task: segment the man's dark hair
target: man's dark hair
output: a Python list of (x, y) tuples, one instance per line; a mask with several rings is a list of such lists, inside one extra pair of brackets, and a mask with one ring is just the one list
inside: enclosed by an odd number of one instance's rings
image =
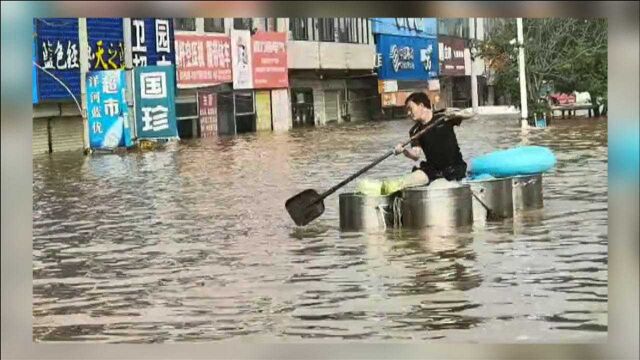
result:
[(415, 92), (405, 99), (405, 106), (407, 105), (409, 101), (411, 101), (418, 105), (421, 104), (430, 109), (431, 109), (431, 103), (428, 97), (425, 93), (421, 92)]

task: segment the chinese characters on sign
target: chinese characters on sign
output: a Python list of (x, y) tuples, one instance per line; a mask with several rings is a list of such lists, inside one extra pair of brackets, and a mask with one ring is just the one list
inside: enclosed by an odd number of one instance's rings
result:
[(134, 67), (143, 66), (147, 66), (147, 49), (145, 35), (145, 23), (143, 19), (131, 19), (131, 42), (132, 62)]
[(217, 94), (209, 92), (198, 92), (198, 104), (200, 124), (200, 129), (201, 137), (205, 138), (208, 137), (213, 137), (217, 135), (217, 123), (218, 119), (217, 110)]
[(154, 65), (164, 66), (172, 64), (171, 35), (170, 37), (171, 29), (169, 19), (143, 19), (135, 18), (131, 20), (131, 42), (132, 64), (135, 67)]
[(163, 72), (145, 73), (140, 76), (142, 85), (141, 92), (141, 98), (146, 99), (162, 99), (167, 97), (166, 80), (166, 74)]
[(416, 81), (433, 79), (438, 77), (438, 50), (436, 45), (437, 41), (435, 37), (412, 37), (378, 34), (377, 36), (377, 50), (380, 56), (381, 63), (378, 69), (379, 80), (395, 80)]
[(286, 43), (286, 33), (258, 32), (252, 37), (253, 65), (253, 78), (254, 88), (284, 88), (288, 87), (288, 73)]
[(394, 72), (397, 72), (402, 69), (403, 70), (411, 70), (415, 69), (414, 63), (414, 59), (413, 48), (406, 46), (400, 47), (396, 45), (392, 45), (390, 49), (390, 53), (389, 55), (391, 59)]
[(89, 134), (91, 148), (96, 149), (113, 149), (119, 146), (132, 146), (130, 130), (128, 124), (128, 109), (125, 99), (125, 88), (126, 84), (124, 71), (120, 70), (110, 70), (108, 71), (96, 71), (88, 73), (87, 78), (88, 112)]
[(87, 18), (87, 38), (90, 46), (89, 63), (90, 70), (99, 70), (124, 69), (125, 65), (124, 52), (123, 27), (123, 18)]
[(465, 75), (465, 63), (464, 56), (465, 44), (463, 39), (441, 36), (439, 39), (439, 53), (440, 71), (442, 75)]
[(156, 63), (158, 66), (162, 66), (171, 65), (172, 63), (170, 59), (171, 52), (170, 41), (170, 27), (168, 19), (156, 19), (155, 22), (156, 47), (156, 51), (158, 58)]
[(64, 46), (59, 39), (54, 46), (50, 41), (42, 41), (42, 52), (43, 68), (49, 70), (55, 69), (56, 70), (79, 69), (79, 60), (78, 43), (72, 43), (69, 39)]
[(232, 82), (231, 49), (230, 37), (214, 35), (196, 35), (176, 34), (175, 38), (176, 50), (177, 84), (179, 88), (184, 88), (208, 86)]
[(95, 52), (92, 46), (92, 51), (89, 56), (90, 64), (90, 68), (93, 70), (124, 69), (125, 64), (124, 61), (124, 51), (122, 41), (115, 45), (110, 42), (106, 50), (107, 54), (105, 55), (104, 41), (100, 40), (95, 43)]
[(138, 138), (175, 138), (178, 136), (175, 112), (175, 94), (174, 89), (175, 85), (173, 73), (173, 66), (147, 66), (134, 69), (135, 79), (135, 95), (136, 121), (138, 132)]
[[(420, 62), (426, 71), (431, 74), (431, 73), (433, 69), (433, 64), (434, 62), (432, 58), (433, 56), (433, 51), (434, 47), (433, 44), (429, 44), (426, 48), (420, 49)], [(432, 77), (434, 76), (429, 76)]]
[(143, 114), (142, 117), (142, 121), (143, 125), (142, 130), (144, 132), (158, 132), (164, 130), (169, 129), (168, 117), (168, 113), (169, 109), (166, 107), (161, 105), (157, 105), (153, 107), (142, 107), (141, 109)]
[[(67, 85), (73, 96), (80, 97), (80, 51), (78, 25), (78, 19), (62, 18), (34, 18), (35, 36), (34, 42), (36, 63), (46, 71), (52, 74)], [(71, 100), (72, 96), (65, 88), (52, 77), (44, 74), (41, 70), (36, 70), (34, 94), (38, 97), (37, 102), (51, 100), (55, 101), (64, 100)]]

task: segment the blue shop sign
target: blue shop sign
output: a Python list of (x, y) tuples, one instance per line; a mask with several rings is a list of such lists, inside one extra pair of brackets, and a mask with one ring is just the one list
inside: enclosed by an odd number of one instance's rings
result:
[(113, 149), (119, 146), (123, 146), (128, 147), (132, 146), (131, 132), (128, 123), (128, 107), (125, 98), (126, 79), (124, 70), (110, 70), (106, 71), (96, 71), (87, 73), (87, 91), (88, 119), (90, 147), (94, 149)]
[(148, 18), (144, 19), (136, 18), (131, 18), (131, 43), (132, 63), (133, 67), (137, 67), (153, 65), (163, 66), (174, 64), (174, 49), (173, 22), (169, 19), (156, 19)]
[(123, 35), (123, 18), (87, 18), (87, 36), (90, 48), (89, 61), (89, 70), (100, 70), (125, 69), (125, 57)]
[(135, 111), (137, 135), (139, 139), (178, 138), (176, 113), (175, 110), (175, 70), (173, 65), (168, 66), (154, 66), (138, 67), (134, 69), (135, 87)]
[(378, 76), (380, 80), (400, 80), (413, 81), (426, 80), (437, 78), (439, 73), (438, 50), (437, 38), (421, 38), (401, 36), (385, 35), (375, 35), (377, 47), (379, 67), (378, 70)]
[(36, 44), (36, 57), (38, 65), (51, 74), (47, 74), (39, 70), (35, 78), (37, 88), (38, 102), (50, 100), (54, 101), (65, 100), (72, 100), (72, 95), (54, 78), (57, 78), (65, 84), (76, 98), (80, 99), (80, 72), (78, 22), (78, 18), (35, 18)]

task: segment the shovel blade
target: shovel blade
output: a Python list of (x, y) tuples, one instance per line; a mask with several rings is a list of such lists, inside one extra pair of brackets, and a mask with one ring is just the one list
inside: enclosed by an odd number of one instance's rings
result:
[(286, 201), (285, 206), (289, 214), (297, 226), (303, 226), (309, 223), (321, 215), (325, 209), (321, 196), (313, 189), (308, 189), (292, 197)]

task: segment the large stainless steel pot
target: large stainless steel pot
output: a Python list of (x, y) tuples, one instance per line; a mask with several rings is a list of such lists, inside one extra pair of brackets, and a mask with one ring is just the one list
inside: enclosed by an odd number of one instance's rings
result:
[(388, 227), (393, 227), (393, 213), (392, 208), (393, 196), (368, 196), (356, 193), (344, 193), (339, 196), (339, 205), (340, 227), (341, 231), (365, 231), (384, 230)]
[(461, 184), (455, 187), (445, 188), (415, 187), (403, 190), (401, 195), (402, 199), (402, 223), (403, 227), (417, 229), (429, 227), (455, 227), (473, 224), (472, 199), (471, 189), (469, 185)]
[(542, 175), (540, 174), (536, 174), (534, 175), (520, 176), (512, 177), (513, 198), (514, 211), (523, 211), (542, 208), (543, 204)]
[[(487, 180), (468, 181), (465, 183), (469, 184), (474, 195), (473, 200), (473, 206), (474, 218), (480, 217), (491, 220), (504, 219), (513, 217), (513, 205), (512, 182), (512, 178), (496, 178)], [(490, 209), (493, 217), (489, 217), (489, 214), (486, 208)]]

